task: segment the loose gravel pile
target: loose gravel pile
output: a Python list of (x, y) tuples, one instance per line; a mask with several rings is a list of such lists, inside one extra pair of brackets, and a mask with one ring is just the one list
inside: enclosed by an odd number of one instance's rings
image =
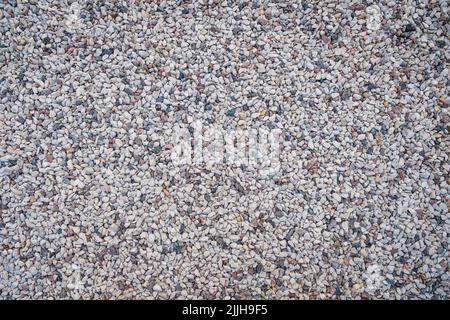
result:
[[(229, 1), (74, 1), (8, 0), (0, 3), (0, 298), (4, 299), (34, 298), (85, 299), (199, 299), (285, 299), (450, 298), (449, 245), (449, 57), (450, 20), (446, 1)], [(172, 160), (174, 127), (190, 128), (195, 121), (229, 130), (266, 128), (281, 130), (280, 169), (266, 176), (241, 164), (178, 164)]]

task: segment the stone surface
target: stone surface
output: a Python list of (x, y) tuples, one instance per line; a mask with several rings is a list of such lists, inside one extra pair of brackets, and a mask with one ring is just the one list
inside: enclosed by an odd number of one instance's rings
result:
[[(59, 1), (3, 1), (0, 6), (0, 298), (116, 299), (123, 298), (162, 299), (251, 299), (256, 298), (279, 299), (377, 299), (388, 298), (449, 299), (448, 129), (449, 119), (449, 19), (446, 1), (411, 2), (381, 1), (369, 8), (354, 1), (210, 1), (80, 1), (68, 6)], [(283, 139), (279, 170), (271, 175), (261, 175), (244, 165), (176, 165), (171, 159), (175, 126), (192, 130), (196, 120), (228, 130), (255, 128), (281, 129)]]

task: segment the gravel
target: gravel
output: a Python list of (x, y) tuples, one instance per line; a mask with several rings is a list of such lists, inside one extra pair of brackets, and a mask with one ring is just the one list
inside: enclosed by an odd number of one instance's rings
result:
[[(447, 1), (301, 1), (82, 1), (76, 2), (11, 0), (0, 3), (0, 299), (449, 299), (449, 122), (449, 43), (450, 24)], [(218, 161), (215, 152), (210, 161), (174, 162), (176, 128), (184, 128), (192, 135), (198, 122), (227, 132), (262, 129), (281, 131), (277, 169), (265, 174), (248, 163)], [(199, 144), (216, 150), (208, 138)]]

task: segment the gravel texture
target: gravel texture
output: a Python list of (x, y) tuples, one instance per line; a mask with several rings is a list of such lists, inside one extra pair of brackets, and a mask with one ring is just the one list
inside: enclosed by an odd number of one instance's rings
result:
[[(450, 298), (449, 245), (449, 48), (450, 21), (447, 1), (223, 1), (80, 1), (73, 4), (60, 1), (2, 1), (0, 7), (0, 298), (119, 299), (219, 299), (285, 299)], [(171, 159), (175, 126), (189, 128), (196, 120), (228, 130), (265, 128), (281, 130), (280, 168), (268, 176), (245, 166), (221, 163), (208, 167), (201, 164), (179, 165)]]

